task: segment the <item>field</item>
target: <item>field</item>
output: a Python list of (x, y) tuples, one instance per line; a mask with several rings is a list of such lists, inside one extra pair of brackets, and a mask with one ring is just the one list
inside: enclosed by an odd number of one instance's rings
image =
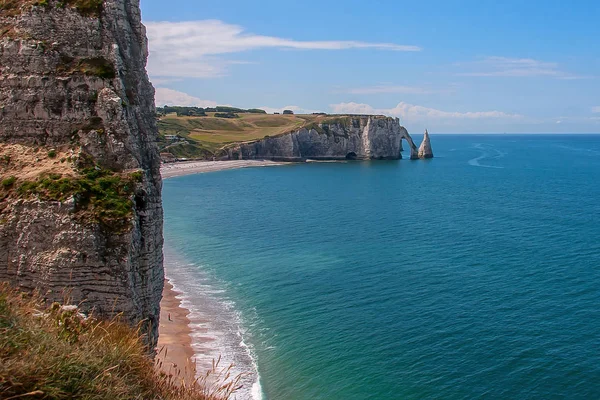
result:
[[(190, 116), (178, 116), (174, 113), (161, 117), (158, 124), (161, 137), (161, 151), (168, 151), (177, 157), (196, 158), (205, 158), (209, 157), (223, 147), (231, 143), (249, 141), (290, 132), (315, 123), (323, 123), (330, 122), (334, 119), (339, 120), (339, 116), (335, 117), (324, 115), (244, 114), (240, 113), (237, 118), (216, 118), (213, 113), (207, 113), (207, 116), (198, 117)], [(172, 143), (168, 144), (165, 140), (165, 135), (175, 135), (185, 138), (189, 141), (189, 145)]]

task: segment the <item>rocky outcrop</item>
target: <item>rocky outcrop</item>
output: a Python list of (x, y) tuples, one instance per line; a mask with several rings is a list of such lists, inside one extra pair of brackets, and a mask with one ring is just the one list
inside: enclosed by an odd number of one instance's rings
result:
[(424, 137), (418, 151), (418, 157), (422, 159), (433, 158), (433, 154), (430, 141), (430, 138), (427, 130), (425, 130)]
[(146, 73), (147, 44), (138, 0), (97, 0), (45, 1), (11, 0), (0, 15), (0, 171), (2, 178), (0, 213), (0, 279), (27, 290), (38, 289), (49, 301), (62, 299), (66, 287), (68, 296), (86, 312), (93, 311), (96, 316), (111, 316), (121, 312), (132, 325), (142, 321), (151, 345), (156, 344), (160, 301), (163, 283), (161, 182), (154, 105), (154, 92)]
[(330, 116), (296, 131), (272, 137), (266, 137), (257, 141), (235, 144), (225, 149), (225, 159), (267, 159), (281, 161), (302, 161), (307, 159), (324, 160), (358, 159), (362, 160), (371, 159), (402, 159), (402, 138), (408, 142), (410, 150), (410, 159), (418, 159), (417, 149), (411, 137), (405, 128), (400, 125), (399, 119), (381, 116)]

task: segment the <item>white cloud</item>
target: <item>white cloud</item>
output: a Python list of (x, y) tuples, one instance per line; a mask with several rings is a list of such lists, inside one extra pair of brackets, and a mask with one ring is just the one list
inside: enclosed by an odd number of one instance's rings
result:
[(177, 82), (182, 80), (179, 78), (159, 78), (153, 77), (151, 80), (151, 82), (155, 87), (158, 86), (166, 85), (167, 84)]
[(165, 88), (157, 88), (155, 96), (155, 104), (160, 107), (166, 105), (174, 106), (205, 107), (217, 107), (217, 102), (208, 100), (204, 100), (176, 90)]
[(221, 55), (266, 48), (312, 50), (374, 49), (392, 51), (421, 51), (420, 47), (390, 43), (374, 43), (358, 41), (302, 41), (278, 37), (258, 35), (245, 32), (244, 28), (217, 20), (203, 20), (199, 21), (175, 22), (145, 22), (149, 41), (150, 55), (148, 63), (149, 75), (167, 77), (197, 77), (201, 78), (222, 76), (226, 71), (228, 65), (244, 63), (246, 61), (235, 61), (223, 59)]
[(478, 61), (463, 63), (456, 63), (457, 66), (466, 67), (474, 71), (459, 73), (458, 75), (463, 76), (486, 77), (549, 77), (568, 80), (589, 78), (588, 77), (575, 75), (561, 70), (558, 64), (553, 62), (546, 62), (528, 58), (511, 58), (505, 57), (494, 56), (490, 57), (486, 57)]
[(354, 94), (427, 94), (438, 93), (435, 90), (418, 87), (406, 86), (384, 85), (378, 85), (370, 87), (355, 88), (349, 89), (344, 92)]
[(592, 112), (595, 113), (600, 113), (600, 106), (594, 106), (596, 107), (592, 107)]
[(499, 111), (456, 112), (449, 112), (401, 102), (393, 108), (385, 109), (377, 109), (367, 104), (363, 104), (350, 102), (351, 103), (342, 103), (329, 105), (334, 113), (369, 114), (381, 114), (399, 117), (404, 121), (412, 122), (434, 120), (464, 120), (487, 119), (519, 119), (524, 117), (517, 114), (510, 114)]
[(294, 112), (296, 114), (311, 114), (318, 111), (315, 110), (305, 109), (299, 106), (291, 105), (283, 107), (279, 108), (278, 108), (263, 106), (265, 107), (257, 107), (267, 112), (268, 114), (272, 114), (276, 112), (281, 113), (285, 110), (290, 110)]

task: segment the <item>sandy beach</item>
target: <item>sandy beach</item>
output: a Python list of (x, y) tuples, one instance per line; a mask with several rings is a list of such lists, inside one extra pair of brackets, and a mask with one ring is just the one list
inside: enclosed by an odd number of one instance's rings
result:
[(179, 176), (224, 170), (251, 167), (273, 166), (285, 164), (284, 163), (267, 160), (233, 160), (229, 161), (199, 161), (179, 162), (163, 164), (161, 167), (161, 174), (163, 179)]
[(161, 369), (168, 374), (178, 375), (187, 383), (194, 382), (196, 369), (195, 365), (194, 352), (192, 348), (191, 335), (190, 322), (187, 316), (190, 312), (181, 306), (180, 300), (176, 298), (178, 294), (167, 280), (165, 280), (160, 316), (158, 348), (158, 356), (159, 366), (162, 361)]

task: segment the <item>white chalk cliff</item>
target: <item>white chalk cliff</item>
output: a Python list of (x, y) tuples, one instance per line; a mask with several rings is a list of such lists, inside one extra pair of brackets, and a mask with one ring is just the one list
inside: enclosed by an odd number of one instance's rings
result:
[(0, 13), (0, 171), (4, 182), (0, 206), (0, 281), (8, 281), (23, 290), (39, 290), (48, 301), (63, 300), (63, 289), (68, 288), (73, 301), (85, 311), (94, 310), (95, 315), (108, 317), (120, 313), (132, 324), (142, 323), (150, 345), (156, 344), (163, 277), (161, 183), (153, 89), (146, 74), (147, 42), (138, 0), (105, 0), (101, 2), (75, 2), (18, 0), (6, 3)]
[(356, 159), (360, 160), (373, 159), (402, 159), (402, 140), (406, 140), (410, 146), (410, 159), (418, 159), (417, 148), (407, 130), (399, 124), (399, 119), (382, 116), (332, 116), (330, 118), (292, 132), (245, 143), (238, 143), (229, 147), (224, 150), (223, 159), (269, 159), (283, 161), (302, 161), (307, 159), (328, 160)]

